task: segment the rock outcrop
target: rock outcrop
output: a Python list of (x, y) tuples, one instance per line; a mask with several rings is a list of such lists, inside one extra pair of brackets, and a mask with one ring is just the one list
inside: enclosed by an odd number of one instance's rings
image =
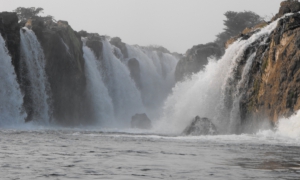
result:
[(273, 17), (272, 21), (273, 21), (279, 18), (288, 13), (295, 13), (299, 11), (300, 11), (300, 2), (297, 1), (299, 0), (289, 0), (281, 2), (279, 12)]
[(12, 64), (13, 64), (15, 68), (15, 72), (19, 73), (19, 69), (20, 49), (20, 26), (18, 23), (18, 18), (16, 13), (10, 12), (3, 12), (1, 13), (0, 14), (0, 32), (2, 36), (6, 43), (6, 45), (12, 58)]
[(122, 42), (121, 38), (117, 37), (115, 37), (111, 39), (110, 42), (110, 43), (120, 49), (123, 55), (123, 58), (128, 58), (128, 53), (126, 45), (124, 42)]
[(36, 19), (32, 21), (32, 28), (39, 40), (43, 48), (46, 60), (46, 72), (50, 85), (53, 104), (53, 112), (54, 118), (58, 123), (66, 125), (87, 124), (94, 120), (90, 118), (89, 107), (89, 103), (86, 101), (85, 94), (86, 81), (84, 69), (84, 61), (83, 56), (82, 43), (80, 35), (72, 29), (66, 21), (59, 21), (56, 23), (52, 22), (45, 22), (42, 20)]
[(187, 135), (195, 136), (206, 135), (214, 135), (218, 134), (218, 132), (216, 126), (207, 118), (201, 118), (198, 116), (196, 116), (192, 121), (190, 125), (184, 130), (182, 134)]
[(212, 56), (218, 58), (222, 55), (222, 51), (220, 47), (215, 43), (210, 43), (206, 44), (202, 44), (195, 46), (187, 51), (185, 56), (178, 62), (175, 73), (175, 77), (176, 81), (182, 81), (185, 77), (198, 72), (204, 68), (204, 67), (208, 62), (208, 58)]
[(141, 73), (139, 61), (135, 58), (131, 58), (133, 59), (129, 59), (127, 65), (129, 69), (131, 77), (135, 82), (138, 88), (141, 88)]
[(132, 117), (131, 124), (131, 128), (146, 129), (150, 129), (152, 128), (152, 124), (150, 119), (149, 119), (145, 113), (141, 114), (137, 114)]
[[(248, 47), (243, 58), (238, 65), (236, 79), (239, 79), (239, 69), (244, 68), (246, 59), (248, 58), (251, 53), (256, 52), (254, 60), (249, 73), (249, 81), (246, 88), (241, 95), (242, 97), (240, 103), (240, 112), (242, 124), (249, 124), (249, 120), (252, 124), (260, 119), (269, 119), (271, 122), (276, 123), (280, 117), (288, 117), (300, 109), (300, 13), (295, 13), (280, 20), (279, 20), (276, 28), (267, 39), (265, 43), (257, 42)], [(294, 12), (300, 10), (300, 9), (292, 9), (298, 7), (299, 2), (293, 1), (283, 1), (280, 10), (273, 20), (277, 19), (285, 14), (289, 12)], [(240, 37), (251, 37), (253, 31), (240, 35)], [(234, 82), (231, 82), (232, 86), (236, 86)]]

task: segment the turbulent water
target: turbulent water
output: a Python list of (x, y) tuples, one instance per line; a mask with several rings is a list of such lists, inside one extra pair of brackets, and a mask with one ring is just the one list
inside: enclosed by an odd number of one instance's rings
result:
[(222, 180), (226, 179), (237, 180), (252, 179), (269, 180), (273, 179), (284, 180), (295, 180), (300, 178), (300, 161), (299, 157), (300, 149), (299, 136), (292, 138), (287, 134), (283, 134), (289, 129), (276, 132), (266, 131), (251, 135), (236, 135), (187, 137), (165, 136), (146, 134), (112, 133), (95, 131), (59, 129), (42, 129), (38, 130), (33, 130), (0, 130), (0, 175), (2, 180), (15, 179), (115, 179), (187, 179)]
[[(45, 70), (46, 62), (42, 48), (33, 31), (23, 28), (20, 32), (21, 38), (20, 86), (18, 83), (16, 74), (4, 40), (0, 35), (0, 145), (0, 179), (223, 179), (300, 179), (300, 120), (300, 112), (288, 119), (281, 119), (274, 130), (261, 130), (253, 134), (231, 135), (237, 132), (241, 123), (239, 117), (239, 101), (248, 83), (249, 70), (257, 53), (253, 52), (248, 55), (240, 78), (234, 82), (238, 65), (247, 48), (255, 43), (265, 43), (266, 37), (276, 28), (277, 20), (245, 40), (239, 40), (232, 44), (220, 60), (211, 59), (205, 69), (182, 82), (175, 84), (174, 73), (178, 59), (170, 53), (165, 53), (146, 47), (126, 45), (128, 56), (123, 54), (121, 50), (109, 43), (108, 39), (102, 39), (103, 49), (99, 49), (101, 57), (97, 58), (83, 40), (83, 48), (85, 64), (86, 87), (85, 94), (92, 105), (90, 111), (98, 121), (94, 127), (81, 127), (77, 129), (64, 128), (51, 124), (51, 91), (49, 87)], [(179, 136), (196, 115), (211, 118), (221, 133), (229, 135), (207, 136)], [(129, 129), (131, 117), (137, 113), (147, 113), (154, 124), (152, 131)], [(139, 63), (141, 80), (139, 85), (131, 76), (128, 62), (134, 58)], [(27, 115), (37, 123), (24, 123)], [(229, 88), (234, 95), (228, 102)], [(68, 45), (62, 40), (66, 50), (70, 54)], [(232, 82), (236, 85), (232, 90)], [(226, 105), (230, 102), (230, 108)]]
[(161, 131), (173, 133), (181, 133), (194, 116), (207, 117), (213, 120), (220, 132), (224, 133), (224, 134), (237, 133), (240, 123), (238, 102), (240, 98), (240, 90), (239, 86), (243, 85), (247, 79), (249, 71), (249, 66), (251, 66), (255, 54), (253, 54), (248, 57), (246, 65), (243, 69), (242, 77), (239, 81), (235, 90), (236, 94), (230, 109), (227, 107), (228, 102), (227, 98), (231, 96), (227, 92), (232, 86), (232, 82), (235, 78), (235, 72), (236, 74), (238, 64), (244, 55), (247, 48), (254, 43), (260, 41), (264, 42), (264, 38), (268, 36), (277, 26), (277, 21), (275, 21), (259, 31), (246, 40), (239, 40), (233, 43), (226, 51), (224, 56), (218, 61), (211, 59), (205, 69), (205, 70), (193, 75), (191, 78), (177, 84), (172, 93), (165, 102), (164, 115), (157, 127), (161, 129)]

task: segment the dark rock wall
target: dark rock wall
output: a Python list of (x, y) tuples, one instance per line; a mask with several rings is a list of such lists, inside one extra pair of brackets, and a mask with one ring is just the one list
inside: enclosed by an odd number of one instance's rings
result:
[[(252, 65), (249, 76), (249, 83), (247, 88), (243, 93), (240, 103), (240, 108), (242, 123), (247, 124), (251, 121), (259, 121), (259, 119), (269, 119), (271, 122), (276, 123), (280, 117), (289, 117), (300, 109), (300, 13), (295, 13), (295, 14), (280, 20), (276, 28), (269, 37), (266, 44), (257, 43), (249, 47), (246, 52), (257, 51), (256, 52), (256, 56)], [(286, 1), (280, 4), (290, 8), (292, 4), (296, 3), (299, 4), (299, 2), (288, 2)], [(282, 12), (283, 6), (281, 6), (280, 11), (274, 20), (283, 16), (285, 14)], [(242, 69), (245, 63), (242, 59), (237, 69)], [(250, 36), (254, 33), (250, 32), (244, 35)], [(248, 58), (246, 53), (244, 59)], [(286, 11), (287, 13), (292, 11)]]
[(85, 93), (86, 81), (84, 69), (84, 62), (81, 37), (64, 21), (59, 21), (56, 23), (44, 23), (40, 21), (34, 21), (32, 25), (33, 30), (37, 36), (43, 48), (46, 60), (46, 71), (50, 85), (52, 98), (54, 119), (59, 123), (65, 125), (70, 125), (87, 124), (93, 122), (93, 120), (90, 116), (89, 110), (90, 104), (87, 102)]
[(215, 43), (209, 43), (207, 44), (202, 44), (195, 46), (187, 51), (185, 56), (181, 58), (176, 67), (175, 76), (176, 81), (182, 81), (185, 77), (198, 72), (203, 69), (206, 64), (208, 63), (208, 59), (210, 56), (214, 56), (218, 58), (222, 55), (222, 51), (220, 47)]
[[(13, 64), (15, 68), (15, 72), (19, 73), (19, 69), (20, 49), (20, 35), (19, 30), (20, 32), (20, 27), (18, 23), (18, 18), (16, 14), (17, 13), (9, 12), (3, 12), (1, 13), (0, 14), (0, 32), (2, 36), (6, 42), (6, 45), (12, 58), (12, 64)], [(17, 73), (18, 77), (19, 79), (19, 75)]]

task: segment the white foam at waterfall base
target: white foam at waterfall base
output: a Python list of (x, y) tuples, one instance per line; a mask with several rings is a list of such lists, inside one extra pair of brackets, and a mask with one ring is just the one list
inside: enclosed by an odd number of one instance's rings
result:
[(141, 99), (141, 95), (134, 82), (130, 77), (130, 73), (128, 69), (124, 63), (113, 54), (113, 50), (111, 44), (105, 39), (103, 42), (103, 57), (100, 61), (101, 63), (101, 70), (103, 78), (113, 103), (117, 124), (120, 127), (129, 127), (130, 123), (131, 117), (137, 113), (144, 113), (145, 109)]
[(141, 89), (140, 89), (144, 105), (145, 105), (149, 114), (150, 118), (157, 118), (164, 102), (170, 92), (172, 88), (175, 84), (175, 80), (174, 75), (176, 66), (178, 59), (170, 54), (166, 53), (162, 53), (137, 46), (126, 45), (128, 52), (128, 56), (127, 60), (132, 58), (136, 58), (139, 63), (141, 72)]
[(276, 132), (278, 135), (287, 137), (300, 139), (300, 111), (297, 112), (297, 113), (289, 118), (281, 118), (278, 122), (276, 129)]
[(41, 46), (36, 36), (33, 31), (26, 28), (20, 29), (21, 41), (21, 67), (22, 72), (26, 72), (26, 75), (22, 74), (22, 78), (27, 80), (30, 84), (29, 83), (30, 93), (30, 97), (32, 100), (32, 110), (33, 115), (32, 117), (35, 122), (45, 123), (49, 123), (51, 112), (49, 101), (50, 98), (48, 93), (50, 92), (49, 86), (46, 75), (45, 70), (45, 59), (43, 51)]
[(23, 101), (23, 97), (20, 90), (19, 84), (17, 83), (16, 76), (13, 65), (12, 64), (12, 60), (8, 53), (8, 51), (6, 47), (5, 46), (5, 42), (2, 36), (0, 34), (0, 91), (0, 127), (9, 126), (17, 126), (20, 124), (24, 123), (24, 118), (25, 120), (26, 114), (22, 109)]
[(114, 110), (112, 100), (104, 83), (103, 82), (101, 73), (99, 69), (100, 64), (98, 60), (96, 58), (93, 52), (87, 46), (83, 46), (84, 57), (85, 61), (85, 70), (87, 81), (87, 87), (86, 87), (88, 95), (89, 98), (92, 103), (92, 111), (95, 115), (97, 119), (102, 128), (106, 126), (112, 126), (114, 123)]
[[(226, 109), (225, 104), (224, 106), (226, 95), (226, 89), (229, 85), (229, 81), (234, 78), (234, 73), (245, 51), (251, 44), (264, 37), (267, 36), (276, 28), (278, 20), (273, 22), (269, 25), (263, 28), (258, 32), (254, 34), (247, 40), (239, 40), (233, 43), (226, 51), (224, 56), (218, 61), (211, 60), (205, 68), (205, 70), (201, 71), (182, 82), (176, 84), (175, 88), (173, 88), (173, 93), (168, 98), (165, 103), (164, 110), (164, 114), (160, 122), (155, 125), (157, 131), (165, 133), (181, 133), (187, 126), (195, 116), (211, 118), (221, 133), (230, 133), (235, 132), (236, 125), (240, 119), (230, 119), (230, 117), (237, 117), (230, 114), (231, 110)], [(249, 61), (254, 58), (250, 56)], [(245, 67), (244, 71), (248, 69)]]

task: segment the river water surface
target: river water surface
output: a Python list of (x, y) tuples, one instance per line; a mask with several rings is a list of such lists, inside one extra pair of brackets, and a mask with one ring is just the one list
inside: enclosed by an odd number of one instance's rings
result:
[(1, 129), (0, 134), (0, 179), (101, 179), (126, 179), (130, 180), (137, 179), (221, 179), (235, 179), (239, 180), (248, 179), (300, 179), (300, 141), (294, 138), (282, 137), (271, 131), (266, 131), (251, 135), (233, 135), (190, 137), (155, 135), (151, 134), (125, 133), (114, 133), (95, 131), (88, 131), (76, 129), (65, 129), (15, 130)]

